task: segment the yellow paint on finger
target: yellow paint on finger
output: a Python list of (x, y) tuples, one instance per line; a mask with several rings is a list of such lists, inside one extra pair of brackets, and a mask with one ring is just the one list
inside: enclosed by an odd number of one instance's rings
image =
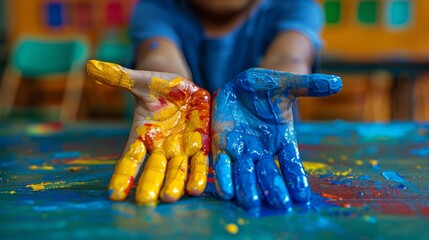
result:
[(108, 188), (109, 192), (110, 199), (115, 200), (121, 200), (125, 199), (132, 187), (135, 178), (142, 163), (143, 159), (146, 155), (146, 148), (142, 141), (137, 138), (130, 146), (128, 150), (124, 155), (118, 162), (116, 166)]
[(168, 164), (166, 177), (165, 184), (160, 194), (162, 200), (168, 202), (173, 202), (178, 200), (184, 193), (184, 188), (188, 170), (188, 157), (184, 155), (179, 155), (181, 156), (176, 156), (170, 160)]
[(207, 183), (208, 169), (209, 160), (207, 155), (206, 155), (201, 151), (200, 151), (193, 156), (191, 160), (190, 169), (190, 177), (186, 187), (188, 194), (195, 196), (197, 196), (204, 192)]
[(167, 158), (166, 160), (165, 155), (159, 152), (156, 152), (151, 154), (147, 161), (145, 168), (139, 181), (136, 193), (136, 201), (141, 204), (149, 205), (155, 204), (158, 198), (160, 190), (164, 181), (167, 163)]
[(89, 60), (87, 63), (87, 71), (89, 76), (94, 79), (97, 83), (111, 85), (109, 86), (122, 87), (127, 89), (131, 89), (135, 83), (130, 77), (123, 69), (120, 65), (112, 63), (95, 60)]

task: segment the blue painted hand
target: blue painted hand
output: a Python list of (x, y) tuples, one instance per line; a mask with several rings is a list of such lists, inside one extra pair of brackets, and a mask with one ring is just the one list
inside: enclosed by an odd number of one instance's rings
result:
[[(252, 68), (238, 75), (235, 80), (227, 84), (215, 93), (212, 111), (212, 152), (214, 160), (214, 171), (217, 191), (221, 198), (228, 200), (235, 198), (238, 204), (247, 209), (260, 207), (263, 201), (273, 208), (286, 209), (290, 207), (292, 200), (299, 203), (309, 203), (311, 192), (299, 153), (293, 122), (292, 106), (297, 97), (305, 96), (322, 97), (336, 93), (342, 89), (342, 81), (338, 76), (319, 74), (299, 75), (258, 68)], [(275, 163), (278, 158), (278, 167)]]

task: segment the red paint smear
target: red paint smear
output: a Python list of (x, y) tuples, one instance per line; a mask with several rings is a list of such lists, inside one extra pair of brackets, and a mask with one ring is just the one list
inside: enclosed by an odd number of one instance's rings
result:
[(170, 99), (177, 101), (182, 101), (186, 98), (186, 94), (181, 90), (177, 88), (173, 88), (167, 95)]
[(379, 210), (380, 208), (381, 213), (385, 214), (394, 215), (404, 215), (411, 216), (416, 215), (416, 213), (408, 204), (395, 202), (389, 202), (381, 201), (383, 202), (378, 202)]
[(429, 217), (429, 206), (419, 205), (418, 207), (421, 214), (425, 216)]
[(168, 104), (165, 98), (161, 96), (158, 97), (159, 105), (153, 107), (153, 111), (157, 111), (162, 108), (166, 106)]
[(213, 172), (213, 167), (209, 167), (209, 174), (212, 174)]
[(130, 191), (135, 181), (134, 177), (132, 176), (131, 176), (128, 181), (128, 185), (126, 189), (125, 188), (125, 193), (127, 196)]
[(209, 178), (208, 177), (207, 182), (213, 183), (211, 182), (214, 182), (214, 178)]

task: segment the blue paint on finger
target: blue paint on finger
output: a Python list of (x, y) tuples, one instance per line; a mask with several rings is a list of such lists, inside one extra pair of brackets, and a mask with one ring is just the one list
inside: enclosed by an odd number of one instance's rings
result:
[(230, 157), (225, 153), (221, 153), (216, 156), (214, 167), (214, 171), (216, 190), (218, 194), (221, 198), (225, 200), (229, 200), (233, 198), (234, 196), (234, 188), (232, 176), (232, 166)]
[(287, 186), (291, 195), (292, 199), (296, 202), (301, 203), (310, 203), (311, 192), (308, 180), (305, 173), (304, 168), (301, 161), (296, 144), (286, 144), (280, 151), (278, 155), (279, 160), (281, 169)]
[(291, 207), (291, 200), (287, 189), (284, 181), (276, 165), (272, 156), (265, 156), (258, 160), (256, 166), (256, 170), (258, 182), (262, 192), (262, 194), (268, 204), (272, 207), (279, 209), (287, 209)]
[(261, 199), (258, 192), (255, 172), (255, 168), (252, 160), (248, 158), (243, 158), (235, 160), (237, 161), (234, 164), (234, 179), (235, 187), (236, 199), (239, 205), (246, 209), (252, 209), (257, 208), (261, 206)]

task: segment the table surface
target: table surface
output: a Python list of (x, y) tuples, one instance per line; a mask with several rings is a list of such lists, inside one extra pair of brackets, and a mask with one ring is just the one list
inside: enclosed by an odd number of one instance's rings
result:
[[(274, 211), (266, 208), (248, 212), (236, 206), (234, 202), (218, 200), (214, 190), (212, 175), (205, 193), (199, 198), (184, 196), (178, 203), (168, 204), (161, 203), (155, 207), (138, 206), (133, 202), (134, 188), (125, 202), (108, 201), (106, 187), (127, 138), (129, 129), (126, 124), (102, 123), (67, 125), (56, 123), (33, 124), (11, 123), (0, 123), (0, 235), (2, 239), (33, 238), (44, 239), (79, 238), (130, 238), (149, 239), (153, 238), (186, 239), (192, 238), (205, 239), (396, 239), (402, 238), (419, 239), (429, 239), (429, 124), (398, 122), (387, 124), (365, 123), (334, 122), (300, 123), (296, 127), (301, 155), (306, 168), (313, 192), (311, 206), (294, 205), (289, 212)], [(238, 232), (234, 234), (229, 226), (237, 226)]]

